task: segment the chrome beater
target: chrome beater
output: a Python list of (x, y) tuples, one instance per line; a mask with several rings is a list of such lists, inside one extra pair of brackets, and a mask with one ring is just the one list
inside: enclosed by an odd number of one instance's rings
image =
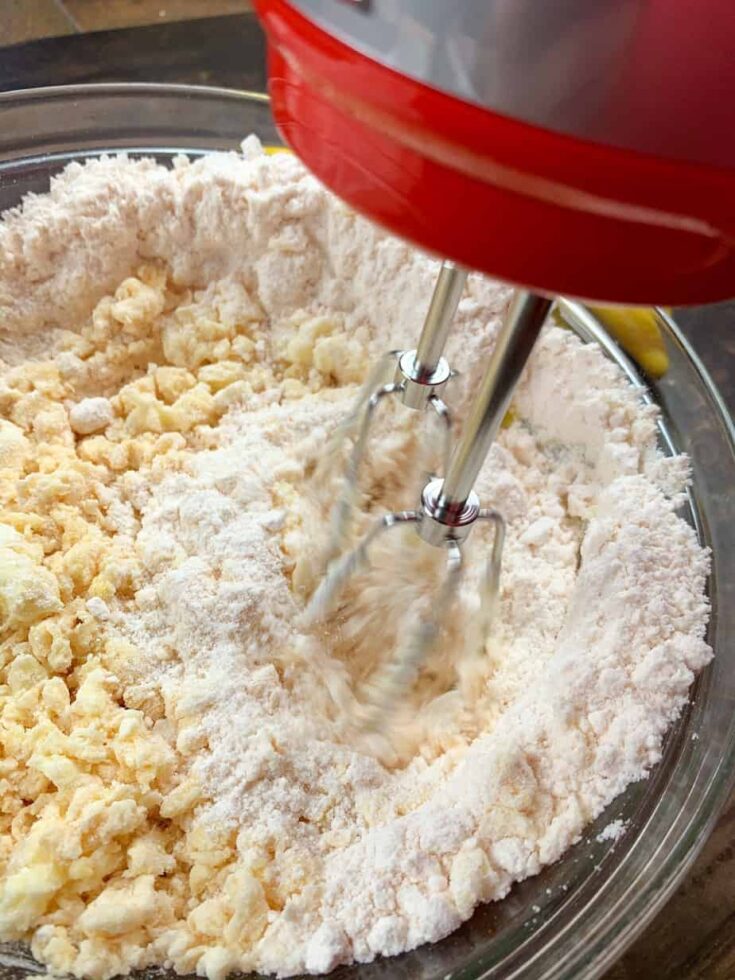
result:
[[(384, 531), (406, 524), (414, 525), (419, 536), (431, 546), (447, 548), (446, 574), (432, 607), (432, 617), (420, 620), (393, 658), (370, 684), (369, 698), (371, 709), (364, 720), (364, 728), (376, 730), (386, 712), (393, 708), (404, 690), (412, 683), (439, 634), (461, 579), (463, 567), (462, 543), (479, 520), (494, 524), (493, 548), (487, 562), (482, 590), (483, 629), (485, 636), (490, 627), (498, 599), (505, 523), (499, 511), (482, 508), (473, 487), (504, 416), (521, 374), (553, 302), (523, 289), (517, 291), (512, 301), (478, 391), (444, 476), (430, 479), (423, 488), (418, 509), (387, 514), (378, 519), (357, 547), (332, 563), (306, 609), (308, 622), (320, 621), (328, 613), (350, 576), (367, 560), (370, 547)], [(436, 342), (425, 346), (436, 356), (435, 371), (443, 360), (441, 353), (459, 297), (458, 292), (449, 319), (441, 318)], [(374, 408), (383, 396), (399, 389), (415, 397), (412, 384), (386, 384), (376, 390), (367, 403)], [(358, 437), (353, 454), (359, 458), (365, 448)], [(360, 437), (369, 425), (370, 414), (365, 412)], [(420, 358), (406, 359), (408, 368)], [(348, 478), (357, 478), (353, 467)], [(425, 400), (435, 397), (432, 389)]]
[[(348, 434), (359, 420), (359, 429), (346, 468), (342, 492), (333, 511), (327, 557), (331, 559), (340, 552), (347, 534), (362, 460), (365, 455), (369, 433), (377, 409), (383, 400), (390, 396), (398, 396), (406, 407), (420, 411), (433, 410), (443, 426), (443, 458), (445, 471), (448, 464), (451, 446), (452, 420), (448, 406), (440, 396), (441, 391), (453, 375), (452, 369), (443, 354), (448, 334), (466, 282), (467, 271), (445, 260), (440, 271), (416, 349), (391, 351), (381, 358), (370, 373), (355, 407), (339, 435), (340, 439)], [(394, 364), (393, 377), (389, 382), (382, 380)]]

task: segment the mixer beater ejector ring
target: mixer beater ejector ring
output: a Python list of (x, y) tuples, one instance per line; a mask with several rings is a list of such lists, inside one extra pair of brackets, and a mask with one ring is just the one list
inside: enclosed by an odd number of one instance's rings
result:
[[(497, 603), (505, 526), (502, 516), (495, 510), (483, 509), (473, 487), (505, 414), (518, 381), (552, 304), (552, 300), (518, 289), (512, 301), (488, 365), (444, 477), (430, 479), (423, 488), (418, 509), (386, 514), (375, 523), (357, 547), (332, 563), (307, 607), (307, 621), (323, 620), (352, 574), (363, 565), (376, 538), (389, 529), (406, 524), (414, 525), (419, 536), (430, 545), (447, 548), (447, 569), (444, 581), (433, 604), (432, 618), (421, 620), (375, 683), (371, 684), (372, 708), (366, 720), (366, 727), (377, 728), (385, 712), (394, 706), (404, 690), (412, 683), (439, 633), (461, 578), (463, 561), (461, 545), (478, 521), (488, 521), (494, 524), (494, 539), (484, 578), (482, 604), (484, 633), (489, 629)], [(450, 327), (445, 324), (444, 339)]]

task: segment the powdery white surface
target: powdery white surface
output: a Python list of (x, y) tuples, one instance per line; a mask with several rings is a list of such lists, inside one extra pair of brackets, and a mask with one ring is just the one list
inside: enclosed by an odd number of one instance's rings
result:
[[(276, 839), (286, 846), (274, 861), (280, 875), (307, 865), (311, 881), (270, 924), (256, 951), (257, 968), (282, 973), (329, 970), (339, 962), (390, 954), (441, 938), (466, 918), (478, 902), (505, 896), (511, 884), (557, 859), (607, 803), (658, 760), (662, 735), (683, 705), (694, 673), (710, 656), (701, 636), (707, 609), (702, 594), (706, 563), (689, 530), (657, 487), (638, 471), (647, 457), (660, 470), (651, 448), (650, 412), (641, 410), (638, 422), (647, 439), (636, 445), (626, 424), (595, 435), (610, 455), (600, 479), (603, 452), (585, 459), (590, 443), (544, 451), (526, 428), (518, 424), (505, 431), (479, 481), (484, 497), (500, 507), (507, 500), (511, 527), (504, 571), (502, 621), (490, 648), (480, 690), (475, 694), (476, 729), (464, 739), (460, 716), (444, 722), (445, 750), (415, 756), (394, 772), (344, 742), (338, 707), (345, 697), (343, 664), (298, 630), (298, 603), (289, 589), (279, 544), (286, 515), (272, 504), (274, 474), (298, 484), (309, 461), (319, 458), (329, 429), (350, 404), (340, 393), (232, 414), (221, 435), (222, 448), (197, 455), (189, 473), (167, 477), (147, 506), (137, 546), (154, 578), (126, 625), (141, 649), (175, 648), (179, 659), (162, 681), (181, 718), (195, 720), (186, 737), (206, 736), (209, 749), (194, 761), (194, 770), (211, 794), (210, 819), (238, 824), (240, 856), (246, 867)], [(586, 390), (598, 392), (597, 417), (638, 412), (635, 401), (603, 359), (560, 331), (549, 331), (518, 405), (534, 404), (535, 386), (559, 375), (558, 359), (598, 368)], [(389, 595), (400, 586), (387, 574), (378, 613), (390, 619)], [(586, 526), (570, 515), (570, 500), (588, 515)], [(390, 634), (375, 627), (373, 644)]]
[(113, 410), (109, 399), (102, 397), (92, 397), (83, 399), (70, 407), (69, 412), (70, 423), (73, 430), (78, 434), (85, 435), (100, 431), (106, 428), (113, 419)]
[[(406, 556), (389, 548), (348, 599), (341, 636), (306, 634), (298, 626), (302, 599), (291, 587), (291, 574), (308, 567), (318, 543), (313, 534), (334, 495), (310, 489), (309, 475), (323, 454), (327, 434), (352, 404), (351, 386), (282, 403), (269, 391), (232, 410), (220, 427), (217, 447), (193, 455), (187, 467), (152, 484), (131, 478), (143, 519), (134, 544), (149, 577), (128, 607), (96, 611), (135, 642), (180, 726), (179, 743), (209, 797), (199, 811), (210, 824), (235, 827), (242, 870), (292, 884), (282, 908), (273, 908), (243, 967), (285, 975), (393, 954), (442, 938), (470, 916), (477, 903), (503, 897), (513, 884), (559, 858), (612, 799), (659, 760), (663, 735), (684, 705), (693, 676), (712, 656), (705, 642), (707, 557), (676, 510), (687, 464), (660, 458), (655, 447), (655, 416), (601, 352), (555, 327), (543, 335), (513, 405), (517, 417), (492, 450), (476, 487), (484, 502), (503, 511), (509, 523), (500, 615), (481, 664), (457, 679), (463, 700), (417, 693), (405, 752), (388, 768), (351, 737), (347, 716), (356, 661), (385, 658), (402, 609), (420, 590)], [(182, 285), (210, 286), (233, 317), (256, 296), (260, 314), (270, 319), (273, 348), (291, 336), (296, 311), (339, 317), (363, 359), (416, 338), (437, 265), (368, 225), (335, 200), (290, 157), (243, 159), (224, 154), (168, 171), (151, 163), (112, 159), (69, 168), (45, 197), (34, 198), (0, 230), (0, 299), (14, 311), (4, 320), (5, 356), (34, 353), (50, 329), (67, 329), (143, 258), (164, 260)], [(506, 287), (472, 276), (448, 351), (466, 382), (455, 398), (461, 405), (493, 340), (508, 294)], [(414, 456), (407, 419), (397, 411), (380, 431), (366, 478), (377, 488), (367, 506), (379, 512), (411, 491), (386, 479)], [(472, 571), (452, 627), (457, 635), (474, 600)], [(162, 962), (176, 962), (163, 937), (157, 951)], [(475, 534), (474, 570), (488, 540)]]
[(627, 825), (625, 821), (619, 819), (609, 822), (596, 837), (596, 841), (600, 843), (610, 841), (614, 843), (621, 839), (625, 832)]

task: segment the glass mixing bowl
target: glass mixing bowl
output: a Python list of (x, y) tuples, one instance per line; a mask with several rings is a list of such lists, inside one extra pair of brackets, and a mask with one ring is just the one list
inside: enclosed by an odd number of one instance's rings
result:
[[(586, 341), (600, 343), (662, 412), (661, 443), (666, 452), (686, 451), (692, 460), (693, 483), (686, 514), (714, 556), (709, 586), (712, 610), (708, 636), (717, 656), (693, 687), (692, 702), (668, 735), (663, 759), (646, 780), (631, 787), (610, 806), (575, 847), (543, 873), (516, 886), (504, 901), (483, 907), (462, 928), (443, 941), (395, 958), (335, 971), (339, 979), (476, 980), (480, 978), (575, 979), (598, 977), (619, 955), (661, 907), (693, 861), (732, 788), (735, 764), (735, 660), (731, 651), (735, 634), (735, 434), (726, 410), (703, 367), (670, 318), (659, 316), (670, 360), (670, 369), (661, 381), (645, 380), (586, 308), (578, 304), (562, 302), (559, 313)], [(255, 131), (264, 143), (279, 143), (265, 95), (183, 86), (114, 84), (40, 89), (0, 95), (0, 211), (17, 204), (28, 191), (46, 191), (50, 177), (68, 163), (112, 150), (151, 155), (165, 163), (181, 151), (194, 156), (211, 150), (236, 148), (243, 136)], [(0, 949), (0, 974), (8, 980), (18, 980), (40, 969), (20, 947), (10, 944)], [(597, 840), (602, 828), (614, 820), (624, 820), (626, 831), (617, 842)], [(148, 971), (149, 977), (162, 977), (161, 971)]]

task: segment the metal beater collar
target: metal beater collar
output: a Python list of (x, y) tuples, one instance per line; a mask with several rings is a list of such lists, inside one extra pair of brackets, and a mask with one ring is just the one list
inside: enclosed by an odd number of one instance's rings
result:
[(419, 359), (417, 349), (403, 351), (399, 354), (396, 373), (396, 382), (400, 384), (402, 401), (405, 406), (414, 409), (420, 410), (426, 407), (431, 397), (437, 395), (440, 390), (452, 376), (452, 372), (448, 362), (444, 357), (440, 357), (435, 367), (430, 371), (426, 371)]
[(435, 546), (445, 545), (452, 541), (457, 542), (464, 541), (481, 514), (480, 499), (473, 490), (460, 507), (448, 505), (443, 493), (444, 479), (435, 478), (429, 481), (424, 488), (421, 497), (420, 521), (417, 525), (417, 532), (424, 541)]

